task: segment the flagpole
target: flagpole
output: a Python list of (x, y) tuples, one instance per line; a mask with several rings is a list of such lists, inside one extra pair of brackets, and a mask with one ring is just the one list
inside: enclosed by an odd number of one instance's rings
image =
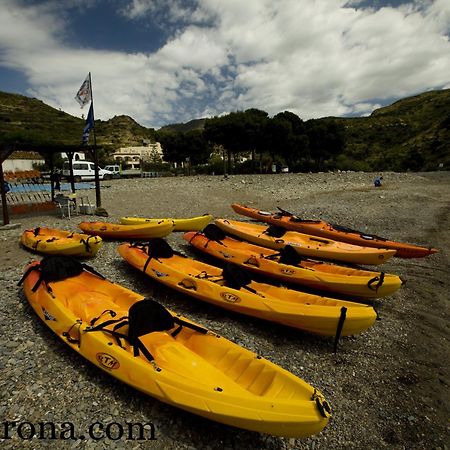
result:
[(101, 207), (101, 202), (100, 185), (98, 165), (98, 156), (96, 140), (95, 122), (94, 111), (94, 107), (93, 92), (92, 85), (91, 72), (89, 72), (89, 81), (91, 97), (91, 103), (93, 111), (93, 124), (94, 148), (94, 163), (95, 179), (96, 201), (96, 206), (97, 208)]

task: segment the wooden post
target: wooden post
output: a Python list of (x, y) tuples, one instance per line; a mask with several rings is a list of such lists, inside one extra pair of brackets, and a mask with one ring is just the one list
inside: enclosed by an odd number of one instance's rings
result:
[(2, 203), (3, 217), (3, 223), (4, 225), (8, 225), (10, 223), (7, 204), (6, 194), (5, 187), (5, 183), (2, 164), (3, 166), (3, 160), (0, 160), (0, 178), (1, 188), (0, 186)]
[(50, 174), (51, 190), (51, 200), (54, 201), (55, 199), (55, 189), (54, 170), (54, 166), (53, 153), (52, 151), (49, 155)]
[(68, 155), (69, 159), (69, 167), (70, 179), (71, 189), (72, 193), (75, 193), (75, 185), (73, 169), (73, 159), (74, 153), (73, 151), (65, 153)]

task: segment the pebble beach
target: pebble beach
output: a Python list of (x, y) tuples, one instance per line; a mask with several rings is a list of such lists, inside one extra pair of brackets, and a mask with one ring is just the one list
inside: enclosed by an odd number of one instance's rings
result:
[[(0, 332), (0, 415), (4, 429), (0, 438), (1, 448), (118, 449), (380, 449), (447, 449), (450, 441), (450, 367), (449, 322), (450, 228), (450, 173), (383, 173), (383, 185), (377, 188), (372, 185), (377, 173), (349, 172), (310, 174), (201, 176), (113, 180), (101, 182), (102, 207), (110, 214), (107, 218), (75, 214), (69, 219), (52, 214), (10, 218), (12, 223), (21, 223), (17, 228), (1, 229), (0, 276), (1, 311)], [(238, 429), (210, 421), (144, 396), (97, 368), (70, 349), (39, 320), (29, 305), (18, 282), (26, 264), (41, 257), (20, 246), (19, 239), (23, 230), (40, 226), (76, 231), (78, 223), (85, 220), (116, 222), (123, 216), (158, 217), (190, 217), (208, 213), (215, 217), (249, 220), (234, 214), (231, 203), (239, 203), (273, 212), (278, 206), (305, 219), (321, 219), (392, 239), (437, 248), (440, 252), (422, 259), (391, 258), (381, 269), (401, 276), (408, 282), (392, 296), (372, 301), (381, 319), (363, 334), (341, 339), (337, 353), (333, 353), (333, 340), (223, 310), (165, 288), (127, 265), (117, 253), (118, 241), (105, 241), (97, 256), (86, 262), (111, 280), (148, 297), (272, 361), (319, 389), (331, 405), (333, 414), (329, 424), (320, 434), (304, 439), (276, 437)], [(152, 423), (154, 438), (144, 441), (128, 439), (81, 439), (82, 431), (97, 423)], [(23, 439), (11, 428), (10, 436), (5, 436), (5, 423), (54, 422), (61, 428), (70, 421), (78, 431), (73, 439)], [(201, 259), (182, 238), (182, 233), (173, 233), (167, 238), (173, 248), (189, 256)], [(95, 191), (87, 190), (78, 193), (95, 203)]]

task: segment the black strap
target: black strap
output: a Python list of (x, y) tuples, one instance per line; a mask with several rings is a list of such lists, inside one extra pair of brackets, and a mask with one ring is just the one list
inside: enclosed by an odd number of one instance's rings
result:
[[(123, 316), (118, 319), (112, 319), (101, 323), (96, 326), (92, 326), (105, 312), (110, 312), (113, 318), (116, 314), (113, 310), (105, 310), (100, 316), (91, 320), (91, 326), (85, 329), (84, 332), (90, 332), (99, 331), (106, 332), (110, 334), (115, 338), (118, 345), (122, 348), (124, 348), (120, 339), (121, 338), (128, 340), (128, 336), (124, 334), (117, 332), (118, 329), (128, 324), (128, 316)], [(106, 327), (115, 323), (113, 330), (106, 329)]]
[(104, 280), (107, 278), (101, 274), (95, 270), (95, 269), (88, 265), (83, 263), (82, 265), (83, 269), (84, 269), (94, 275), (95, 275), (103, 280)]
[(85, 332), (102, 331), (111, 331), (109, 330), (105, 330), (106, 327), (113, 324), (117, 324), (125, 320), (128, 320), (128, 316), (122, 316), (121, 318), (117, 319), (111, 319), (94, 326), (85, 329)]
[(42, 240), (37, 240), (32, 246), (32, 247), (36, 252), (37, 250), (37, 248), (39, 244), (41, 241)]
[(150, 351), (148, 350), (139, 338), (136, 338), (136, 340), (133, 345), (133, 349), (134, 355), (135, 357), (139, 356), (139, 352), (142, 352), (146, 359), (150, 361), (150, 362), (154, 361), (154, 358)]
[[(191, 244), (194, 238), (198, 236), (202, 236), (204, 235), (201, 231), (197, 231), (192, 237), (189, 241), (189, 244)], [(208, 241), (209, 243), (209, 240)], [(205, 247), (206, 249), (206, 246)]]
[(147, 268), (149, 264), (152, 259), (152, 256), (149, 256), (146, 261), (143, 267), (143, 272), (146, 273)]
[(340, 315), (336, 331), (334, 345), (334, 353), (338, 352), (337, 351), (338, 344), (342, 331), (343, 327), (346, 317), (347, 308), (346, 307), (342, 307), (340, 313)]
[(91, 252), (92, 250), (89, 244), (89, 240), (92, 239), (96, 238), (96, 236), (94, 235), (90, 235), (86, 240), (82, 238), (81, 240), (80, 238), (80, 243), (84, 244), (85, 248), (87, 252)]
[(181, 326), (180, 324), (175, 331), (171, 333), (171, 336), (174, 338), (180, 333), (183, 328), (182, 324)]
[[(193, 324), (177, 316), (173, 316), (174, 322), (182, 326), (193, 329), (195, 331), (199, 332), (203, 334), (207, 334), (208, 330), (205, 328), (195, 324)], [(177, 331), (177, 335), (178, 333), (180, 331)]]
[(115, 338), (118, 345), (122, 348), (124, 348), (123, 346), (120, 338), (125, 336), (125, 335), (118, 333), (117, 330), (129, 324), (128, 320), (126, 320), (122, 322), (117, 324), (113, 327), (113, 331), (112, 333)]
[(30, 274), (32, 272), (36, 270), (37, 271), (39, 271), (39, 265), (34, 265), (30, 267), (25, 271), (25, 272), (17, 284), (17, 286), (20, 286), (24, 281)]
[(90, 326), (93, 326), (104, 314), (108, 313), (112, 316), (110, 317), (114, 317), (116, 316), (116, 312), (112, 310), (108, 309), (106, 310), (104, 310), (98, 317), (94, 318), (90, 321)]
[[(32, 292), (36, 292), (40, 285), (44, 280), (42, 276), (42, 274), (41, 273), (37, 281), (33, 287), (32, 290)], [(48, 286), (47, 284), (47, 288), (49, 288)]]
[[(78, 344), (78, 347), (80, 347), (81, 339), (81, 334), (80, 329), (82, 324), (82, 320), (78, 319), (69, 329), (67, 332), (63, 332), (62, 335), (71, 343)], [(78, 335), (78, 339), (73, 338), (70, 334), (72, 329), (78, 325), (77, 331)]]
[[(369, 280), (367, 284), (368, 288), (376, 292), (378, 291), (378, 290), (382, 285), (384, 281), (385, 275), (384, 271), (383, 273), (382, 271), (379, 276), (376, 276), (370, 280)], [(378, 283), (374, 286), (373, 285), (374, 283)]]

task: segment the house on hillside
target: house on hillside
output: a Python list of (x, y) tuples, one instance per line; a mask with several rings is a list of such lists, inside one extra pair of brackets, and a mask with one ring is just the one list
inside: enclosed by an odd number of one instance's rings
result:
[(30, 171), (36, 169), (40, 166), (44, 165), (45, 161), (44, 157), (38, 153), (33, 151), (15, 151), (4, 161), (3, 166), (3, 170), (6, 172), (15, 172)]
[(120, 148), (112, 155), (116, 162), (122, 165), (123, 168), (132, 169), (140, 169), (141, 161), (156, 162), (163, 162), (163, 153), (161, 145), (159, 142), (154, 143), (144, 140), (142, 146), (133, 146)]

